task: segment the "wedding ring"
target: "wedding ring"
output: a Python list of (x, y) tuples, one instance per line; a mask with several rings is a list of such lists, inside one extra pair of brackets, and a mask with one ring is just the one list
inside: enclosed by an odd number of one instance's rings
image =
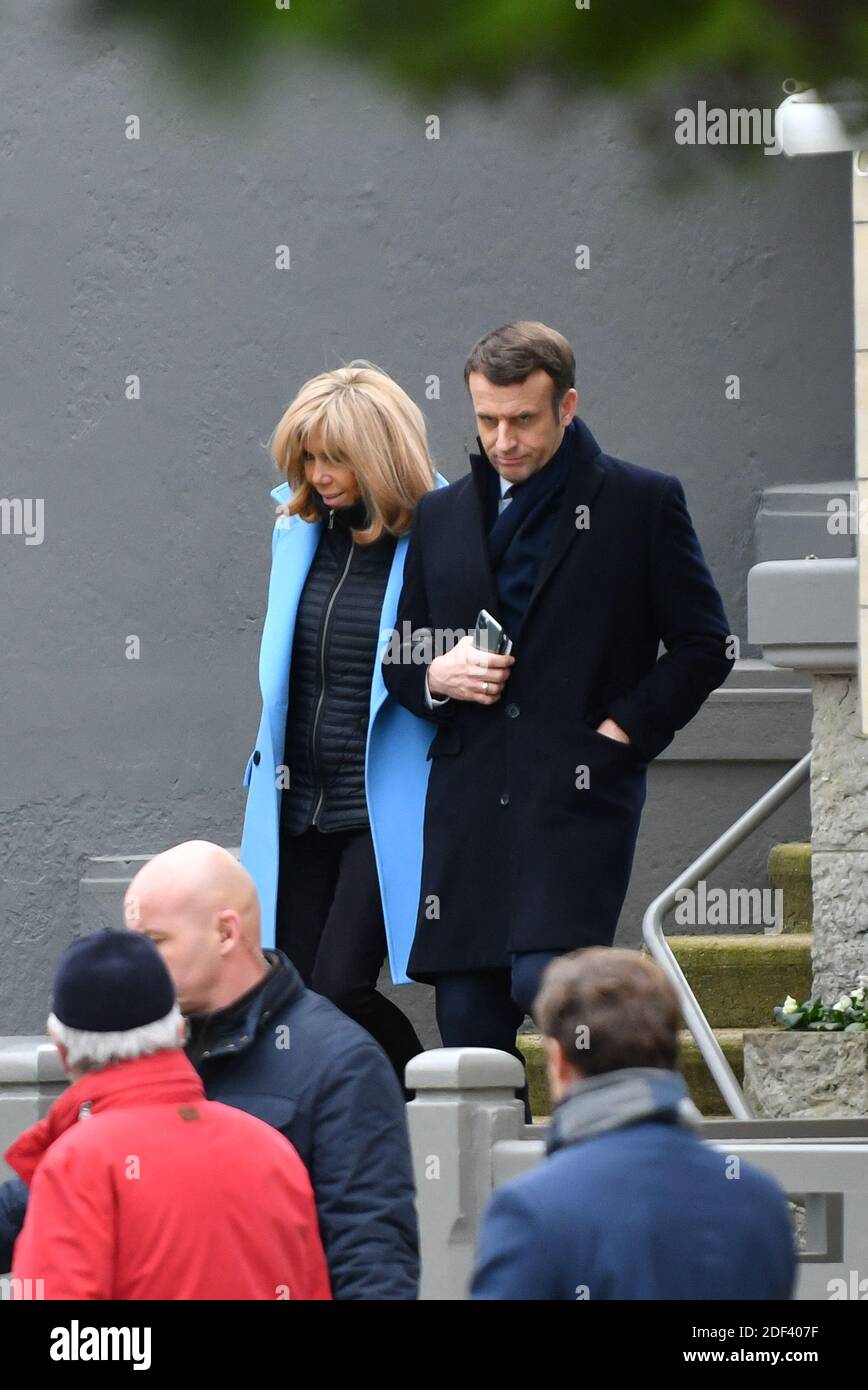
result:
[(485, 680), (482, 685), (482, 689), (483, 693), (487, 693), (489, 688), (489, 683)]

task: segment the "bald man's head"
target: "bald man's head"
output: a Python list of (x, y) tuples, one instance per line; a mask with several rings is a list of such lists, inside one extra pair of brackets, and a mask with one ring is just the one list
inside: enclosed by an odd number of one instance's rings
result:
[(159, 948), (172, 976), (181, 1008), (185, 1013), (208, 1012), (224, 1007), (245, 992), (264, 974), (268, 966), (260, 950), (260, 912), (255, 886), (248, 872), (226, 849), (204, 840), (185, 842), (151, 858), (134, 877), (124, 898), (125, 925), (149, 936)]

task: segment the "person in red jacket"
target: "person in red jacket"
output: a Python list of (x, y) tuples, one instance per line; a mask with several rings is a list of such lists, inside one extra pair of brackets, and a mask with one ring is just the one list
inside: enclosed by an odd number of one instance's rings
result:
[(311, 1184), (302, 1161), (282, 1134), (245, 1112), (205, 1098), (202, 1081), (181, 1050), (185, 1030), (168, 972), (153, 942), (139, 933), (108, 928), (75, 941), (60, 959), (48, 1027), (73, 1082), (45, 1116), (6, 1151), (6, 1161), (31, 1187), (26, 1218), (13, 1254), (13, 1277), (43, 1281), (45, 1299), (330, 1300), (331, 1292)]

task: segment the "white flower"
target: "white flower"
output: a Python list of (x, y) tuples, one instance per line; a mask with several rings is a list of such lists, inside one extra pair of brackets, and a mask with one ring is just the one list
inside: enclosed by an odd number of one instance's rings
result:
[(782, 1012), (786, 1014), (797, 1012), (799, 1007), (797, 1002), (793, 997), (788, 995), (786, 998), (782, 1007)]
[(861, 984), (851, 992), (851, 998), (855, 1003), (860, 1005), (864, 1003), (866, 995), (866, 986)]
[(850, 995), (842, 995), (832, 1007), (834, 1011), (841, 1012), (847, 1012), (851, 1007), (851, 999)]

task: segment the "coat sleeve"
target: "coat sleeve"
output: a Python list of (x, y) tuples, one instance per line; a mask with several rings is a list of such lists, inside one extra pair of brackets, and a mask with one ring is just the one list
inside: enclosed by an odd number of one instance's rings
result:
[(58, 1151), (48, 1151), (32, 1180), (23, 1229), (15, 1247), (12, 1272), (15, 1277), (43, 1280), (45, 1300), (105, 1300), (113, 1297), (115, 1220), (111, 1181), (109, 1173), (73, 1145), (61, 1144)]
[(418, 1237), (414, 1185), (403, 1094), (387, 1056), (375, 1042), (364, 1039), (339, 1052), (320, 1085), (317, 1096), (309, 1169), (315, 1196), (334, 1300), (412, 1301), (417, 1298), (419, 1270)]
[[(429, 662), (411, 658), (426, 654), (422, 645), (414, 646), (412, 635), (421, 631), (432, 632), (431, 612), (425, 586), (422, 554), (425, 495), (418, 504), (405, 558), (402, 590), (399, 599), (396, 620), (396, 641), (387, 645), (382, 667), (384, 682), (389, 693), (410, 712), (426, 720), (441, 723), (452, 717), (456, 702), (450, 699), (441, 705), (430, 707), (424, 695)], [(402, 641), (405, 632), (412, 634), (409, 642)]]
[(551, 1301), (563, 1296), (557, 1292), (552, 1256), (552, 1241), (546, 1239), (531, 1203), (510, 1183), (493, 1194), (484, 1213), (470, 1292), (471, 1300)]
[(619, 724), (647, 759), (654, 758), (671, 742), (676, 732), (691, 721), (711, 692), (725, 680), (735, 662), (725, 651), (730, 632), (722, 601), (707, 566), (686, 505), (684, 491), (677, 478), (670, 478), (663, 494), (651, 540), (651, 598), (657, 635), (666, 649), (651, 671), (632, 689), (610, 702), (605, 713)]
[(310, 1187), (310, 1175), (296, 1151), (296, 1157), (304, 1176), (308, 1202), (307, 1220), (304, 1235), (304, 1251), (301, 1263), (300, 1293), (293, 1290), (291, 1297), (308, 1301), (330, 1301), (332, 1297), (331, 1284), (313, 1192)]
[(15, 1177), (0, 1184), (0, 1272), (9, 1272), (12, 1267), (14, 1245), (22, 1229), (28, 1201), (28, 1187), (20, 1178)]

